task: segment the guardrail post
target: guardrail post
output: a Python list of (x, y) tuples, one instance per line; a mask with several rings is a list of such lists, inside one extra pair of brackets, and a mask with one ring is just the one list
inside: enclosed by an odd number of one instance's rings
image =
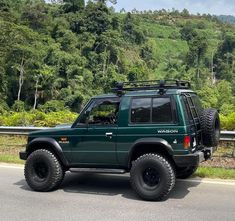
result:
[(235, 157), (235, 140), (234, 142), (234, 146), (233, 153), (233, 157)]

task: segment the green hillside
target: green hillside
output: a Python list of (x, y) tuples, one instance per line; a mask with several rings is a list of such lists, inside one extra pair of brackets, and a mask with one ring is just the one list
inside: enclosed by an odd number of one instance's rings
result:
[[(107, 7), (104, 0), (89, 1), (85, 6), (84, 0), (65, 0), (61, 3), (48, 4), (41, 0), (0, 0), (0, 115), (0, 125), (25, 125), (29, 124), (38, 125), (53, 125), (57, 123), (56, 116), (53, 120), (48, 117), (50, 112), (65, 112), (65, 121), (70, 121), (75, 117), (68, 117), (69, 111), (79, 112), (90, 97), (99, 93), (108, 92), (117, 81), (173, 78), (190, 80), (201, 98), (205, 107), (214, 107), (220, 109), (224, 127), (231, 129), (235, 129), (235, 71), (234, 67), (235, 55), (235, 26), (221, 22), (216, 17), (209, 15), (197, 16), (189, 14), (187, 10), (170, 12), (165, 10), (139, 12), (135, 10), (131, 13), (122, 12), (118, 13)], [(62, 118), (57, 115), (60, 123)]]

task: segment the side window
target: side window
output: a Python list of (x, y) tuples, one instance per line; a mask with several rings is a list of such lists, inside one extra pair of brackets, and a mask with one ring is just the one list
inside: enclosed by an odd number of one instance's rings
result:
[(118, 112), (119, 108), (119, 102), (117, 101), (105, 100), (101, 100), (103, 101), (98, 101), (93, 107), (89, 114), (88, 120), (88, 124), (91, 125), (113, 125), (117, 123)]
[(181, 98), (183, 102), (182, 105), (183, 103), (183, 107), (185, 115), (186, 116), (188, 121), (192, 121), (192, 119), (193, 121), (192, 116), (190, 112), (189, 105), (187, 101), (187, 98), (183, 95), (182, 94)]
[(86, 124), (95, 125), (113, 125), (117, 123), (120, 100), (119, 98), (110, 98), (112, 99), (107, 99), (93, 100), (87, 108), (80, 117), (80, 119), (77, 125), (82, 125)]
[(131, 111), (131, 123), (157, 123), (161, 124), (168, 123), (173, 123), (173, 113), (172, 109), (171, 100), (169, 97), (159, 97), (153, 98), (149, 97), (151, 98), (135, 98), (132, 100)]
[(152, 122), (155, 123), (168, 123), (173, 122), (173, 115), (171, 106), (171, 102), (170, 98), (153, 98), (152, 115)]
[(199, 115), (200, 115), (200, 114), (202, 111), (203, 110), (202, 105), (200, 101), (198, 96), (194, 95), (195, 96), (192, 96), (193, 101)]
[(131, 111), (131, 122), (134, 123), (150, 123), (151, 104), (151, 98), (137, 98), (132, 100)]

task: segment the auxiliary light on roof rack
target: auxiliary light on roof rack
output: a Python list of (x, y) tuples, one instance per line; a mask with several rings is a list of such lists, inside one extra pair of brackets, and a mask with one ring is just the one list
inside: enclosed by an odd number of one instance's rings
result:
[(122, 95), (124, 91), (130, 91), (149, 90), (159, 90), (159, 94), (164, 94), (167, 89), (190, 89), (191, 87), (191, 85), (189, 81), (178, 80), (174, 80), (170, 79), (171, 80), (158, 80), (142, 81), (122, 82), (120, 82), (116, 84), (116, 88), (113, 88), (113, 89), (118, 95)]

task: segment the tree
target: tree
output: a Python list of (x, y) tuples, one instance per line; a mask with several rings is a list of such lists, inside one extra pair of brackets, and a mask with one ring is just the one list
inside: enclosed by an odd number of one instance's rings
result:
[(85, 10), (86, 16), (84, 20), (85, 27), (86, 31), (99, 35), (104, 32), (108, 30), (111, 27), (110, 12), (108, 8), (105, 4), (99, 2), (97, 3), (88, 2), (88, 3)]
[(182, 16), (185, 17), (189, 17), (190, 15), (189, 11), (188, 10), (184, 8), (182, 12), (181, 13)]
[(189, 50), (188, 55), (188, 63), (190, 66), (195, 65), (197, 68), (197, 78), (200, 78), (200, 66), (201, 62), (204, 57), (208, 47), (208, 40), (205, 34), (203, 33), (196, 33), (191, 40), (188, 41)]
[(134, 19), (130, 12), (129, 11), (124, 19), (123, 33), (124, 37), (130, 41), (134, 42), (132, 43), (140, 44), (144, 43), (146, 39), (143, 32), (140, 28), (138, 28), (136, 20)]
[(47, 9), (45, 4), (41, 1), (30, 1), (24, 6), (22, 14), (22, 20), (24, 20), (31, 28), (36, 30), (41, 28), (43, 27), (45, 22), (48, 20)]
[(74, 13), (84, 9), (85, 5), (85, 0), (63, 0), (64, 3), (62, 7), (65, 13), (73, 12)]
[(187, 22), (181, 30), (180, 29), (181, 37), (182, 39), (188, 42), (192, 40), (195, 36), (196, 38), (197, 33), (195, 29), (194, 28), (193, 24), (191, 22)]
[(232, 95), (232, 90), (231, 83), (227, 81), (223, 80), (219, 82), (217, 86), (218, 91), (220, 96), (218, 98), (218, 107), (222, 107), (223, 104), (231, 104), (235, 105), (234, 101), (235, 101)]
[(126, 11), (123, 7), (120, 11), (121, 14), (125, 14), (126, 12)]

